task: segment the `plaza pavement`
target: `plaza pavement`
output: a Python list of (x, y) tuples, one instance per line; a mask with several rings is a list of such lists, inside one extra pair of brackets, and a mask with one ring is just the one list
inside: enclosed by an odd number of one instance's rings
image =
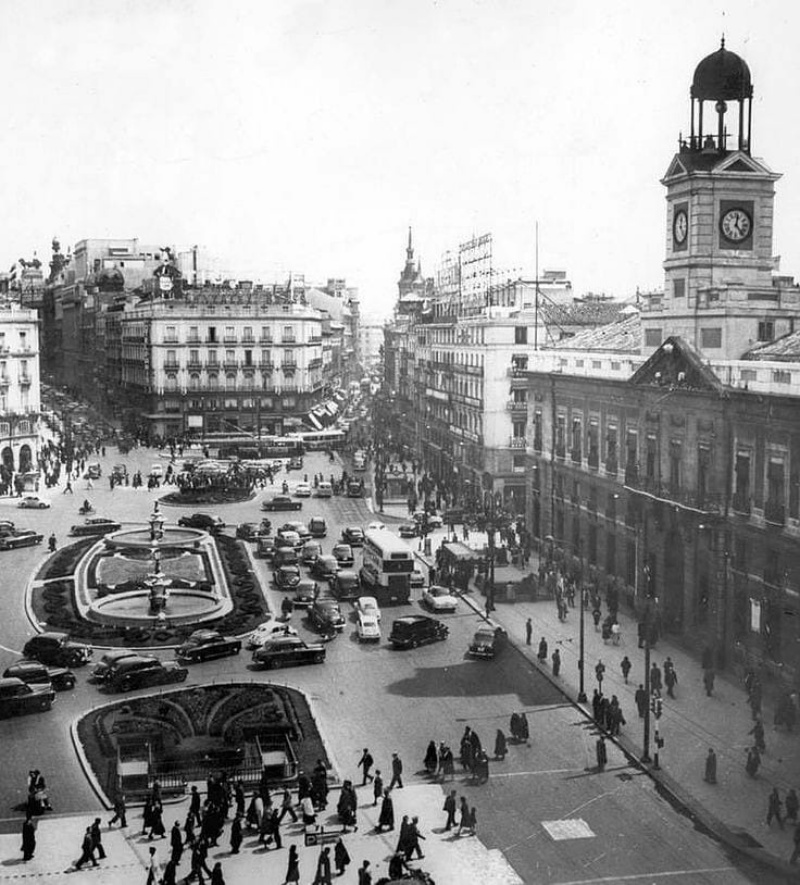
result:
[[(365, 859), (370, 860), (374, 883), (387, 874), (388, 864), (397, 843), (399, 824), (404, 814), (419, 816), (424, 858), (410, 864), (429, 873), (438, 885), (479, 882), (494, 885), (521, 885), (522, 881), (497, 850), (487, 850), (477, 837), (444, 830), (443, 791), (438, 784), (409, 784), (392, 792), (395, 814), (395, 831), (375, 832), (379, 808), (372, 805), (372, 786), (359, 787), (358, 830), (342, 836), (352, 861), (342, 877), (333, 876), (338, 883), (357, 883), (357, 870)], [(102, 840), (107, 856), (96, 869), (90, 865), (74, 870), (85, 828), (93, 822), (94, 815), (72, 816), (46, 816), (39, 821), (36, 853), (30, 861), (23, 862), (20, 850), (21, 839), (19, 831), (0, 833), (0, 883), (21, 881), (33, 883), (101, 883), (107, 885), (145, 885), (149, 846), (154, 845), (161, 865), (169, 858), (169, 837), (152, 841), (141, 835), (141, 809), (131, 809), (127, 829), (107, 829), (108, 812), (102, 818)], [(258, 842), (256, 833), (246, 831), (239, 855), (229, 854), (229, 821), (218, 847), (211, 848), (207, 861), (209, 868), (220, 860), (227, 885), (247, 885), (258, 882), (280, 885), (285, 879), (289, 843), (298, 845), (300, 882), (312, 882), (321, 848), (304, 846), (303, 824), (293, 824), (287, 819), (282, 827), (283, 848), (266, 850)], [(164, 805), (164, 821), (168, 831), (176, 819), (183, 823), (188, 809), (188, 799)], [(330, 792), (328, 810), (318, 816), (318, 821), (340, 831), (336, 818), (337, 790)], [(186, 850), (178, 870), (180, 882), (189, 872), (190, 857)]]
[[(766, 685), (762, 709), (766, 747), (757, 777), (751, 778), (745, 771), (746, 751), (754, 742), (748, 733), (754, 724), (743, 683), (729, 671), (717, 674), (712, 697), (706, 695), (700, 663), (701, 649), (689, 650), (663, 637), (651, 652), (651, 661), (661, 666), (668, 655), (673, 661), (678, 679), (674, 701), (663, 692), (663, 714), (658, 726), (664, 742), (657, 771), (653, 764), (643, 766), (683, 811), (725, 843), (800, 881), (800, 867), (787, 865), (793, 850), (793, 824), (766, 826), (768, 796), (775, 785), (783, 798), (792, 786), (800, 793), (800, 734), (773, 728), (774, 698)], [(566, 622), (559, 622), (555, 600), (505, 602), (497, 600), (492, 620), (506, 630), (513, 647), (563, 690), (564, 695), (591, 715), (591, 699), (596, 683), (595, 666), (600, 659), (605, 664), (604, 695), (618, 697), (627, 722), (616, 741), (633, 759), (640, 759), (643, 752), (643, 721), (638, 717), (633, 694), (644, 680), (644, 650), (638, 648), (637, 621), (624, 610), (620, 610), (621, 640), (617, 647), (595, 630), (590, 611), (585, 612), (585, 691), (590, 703), (578, 705), (580, 608), (569, 608)], [(712, 746), (718, 758), (717, 785), (704, 782), (705, 757)], [(406, 505), (385, 504), (383, 515), (389, 523), (409, 519)], [(484, 618), (485, 598), (473, 584), (463, 599)], [(562, 663), (559, 677), (552, 677), (550, 655), (558, 647)], [(536, 660), (541, 636), (548, 642), (547, 667)], [(468, 545), (481, 550), (486, 540), (485, 533), (471, 532)], [(620, 665), (626, 654), (633, 665), (626, 685)], [(438, 530), (431, 538), (433, 555), (447, 533)], [(650, 756), (655, 754), (655, 721), (651, 715)], [(532, 644), (526, 646), (526, 619), (532, 620)], [(538, 560), (534, 554), (525, 573), (538, 571)], [(429, 560), (417, 553), (423, 565)]]

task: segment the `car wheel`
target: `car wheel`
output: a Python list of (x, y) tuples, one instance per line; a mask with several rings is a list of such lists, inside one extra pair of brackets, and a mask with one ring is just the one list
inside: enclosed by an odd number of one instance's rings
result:
[(269, 661), (269, 669), (278, 669), (281, 665), (281, 661), (277, 658), (274, 658)]
[(413, 640), (410, 644), (410, 646), (412, 649), (416, 649), (418, 647), (419, 643), (417, 640)]
[(322, 653), (318, 653), (314, 655), (313, 660), (314, 663), (323, 663), (326, 656)]
[(62, 690), (70, 690), (74, 689), (76, 683), (74, 679), (68, 679), (63, 682), (62, 686)]
[(122, 692), (127, 692), (133, 689), (133, 684), (129, 679), (125, 679), (119, 682), (119, 690)]
[(52, 706), (52, 702), (49, 700), (45, 700), (40, 703), (39, 707), (40, 711), (49, 711)]

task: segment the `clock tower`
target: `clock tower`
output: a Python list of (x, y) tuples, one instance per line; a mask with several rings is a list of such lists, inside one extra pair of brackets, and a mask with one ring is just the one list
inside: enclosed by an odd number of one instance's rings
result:
[(799, 290), (777, 276), (778, 259), (773, 256), (773, 220), (775, 183), (780, 177), (761, 160), (752, 156), (752, 82), (749, 67), (741, 57), (725, 48), (724, 39), (719, 49), (701, 61), (695, 71), (691, 89), (691, 120), (689, 137), (679, 139), (679, 149), (661, 182), (667, 189), (665, 284), (663, 295), (650, 296), (641, 310), (645, 353), (653, 350), (669, 335), (680, 335), (710, 359), (737, 359), (760, 340), (769, 340), (791, 331), (792, 315), (797, 315)]

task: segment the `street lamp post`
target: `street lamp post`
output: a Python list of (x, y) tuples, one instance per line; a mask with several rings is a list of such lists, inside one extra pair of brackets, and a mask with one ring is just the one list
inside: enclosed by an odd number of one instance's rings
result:
[(582, 581), (579, 588), (580, 598), (580, 645), (578, 666), (579, 668), (579, 686), (578, 703), (587, 703), (587, 696), (585, 690), (584, 674), (585, 668), (585, 595)]

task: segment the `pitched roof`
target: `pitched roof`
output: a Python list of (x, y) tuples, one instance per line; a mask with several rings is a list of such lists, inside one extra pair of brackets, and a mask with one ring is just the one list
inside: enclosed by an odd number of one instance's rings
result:
[(572, 337), (566, 338), (553, 345), (554, 349), (598, 351), (607, 351), (629, 353), (641, 353), (641, 325), (640, 316), (638, 311), (613, 322), (583, 331)]
[(584, 301), (571, 304), (559, 304), (545, 301), (541, 303), (539, 309), (544, 319), (545, 323), (566, 326), (589, 326), (593, 327), (613, 322), (619, 319), (626, 305), (611, 301)]
[(773, 341), (760, 343), (744, 354), (742, 358), (746, 360), (781, 361), (788, 362), (800, 362), (800, 331), (795, 331)]

